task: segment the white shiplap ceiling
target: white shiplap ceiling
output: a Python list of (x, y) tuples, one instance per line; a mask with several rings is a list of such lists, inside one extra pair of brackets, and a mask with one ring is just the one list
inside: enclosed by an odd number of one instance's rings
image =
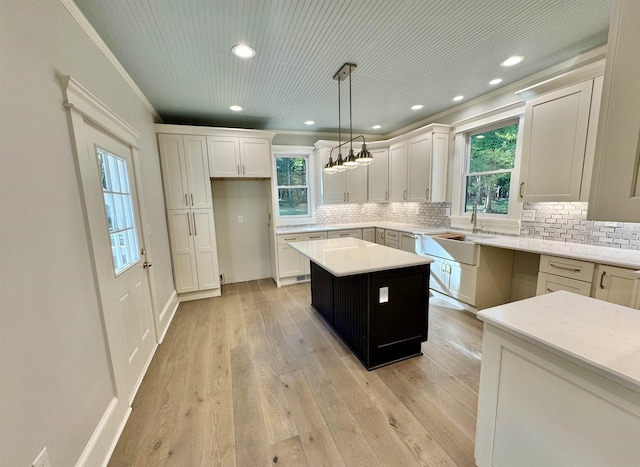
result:
[[(456, 105), (451, 98), (463, 94), (466, 101), (494, 90), (487, 82), (498, 76), (504, 80), (499, 86), (507, 85), (607, 42), (610, 0), (342, 0), (75, 0), (77, 5), (166, 122), (278, 130), (337, 131), (337, 83), (331, 77), (346, 61), (359, 65), (353, 74), (353, 132), (375, 133), (372, 124), (384, 125), (377, 133), (386, 134)], [(246, 42), (258, 51), (255, 57), (245, 61), (230, 54), (232, 45)], [(514, 54), (525, 56), (524, 62), (512, 68), (499, 67), (501, 61)], [(343, 84), (343, 129), (348, 122), (348, 88)], [(228, 110), (233, 103), (245, 107), (239, 114)], [(408, 110), (412, 104), (424, 104), (420, 111)], [(304, 126), (304, 120), (315, 120), (316, 126)]]

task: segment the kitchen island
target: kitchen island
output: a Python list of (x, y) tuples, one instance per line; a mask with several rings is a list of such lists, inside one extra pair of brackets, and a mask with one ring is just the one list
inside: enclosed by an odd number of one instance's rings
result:
[(484, 322), (482, 359), (475, 450), (476, 463), (479, 467), (490, 466), (625, 466), (637, 465), (640, 458), (640, 315), (638, 310), (562, 291), (552, 293), (480, 311), (477, 317)]
[(334, 239), (294, 242), (288, 244), (311, 261), (311, 289), (312, 305), (348, 346), (368, 370), (421, 354), (421, 342), (426, 341), (428, 328), (429, 264), (433, 261), (429, 258), (353, 238)]

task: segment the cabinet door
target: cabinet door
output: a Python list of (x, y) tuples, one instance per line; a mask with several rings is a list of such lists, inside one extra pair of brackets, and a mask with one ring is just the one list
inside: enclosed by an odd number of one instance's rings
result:
[(287, 277), (296, 276), (304, 274), (304, 265), (302, 259), (303, 257), (295, 250), (286, 244), (278, 244), (278, 271), (279, 277)]
[(401, 232), (400, 235), (399, 249), (412, 253), (416, 253), (416, 239), (414, 235), (406, 232)]
[(408, 193), (407, 200), (410, 201), (424, 202), (429, 200), (431, 171), (432, 134), (428, 133), (415, 138), (408, 142), (408, 162), (407, 189)]
[(188, 203), (193, 208), (212, 208), (211, 185), (209, 174), (208, 156), (206, 146), (206, 141), (205, 136), (183, 135), (184, 145), (185, 165), (189, 190)]
[(270, 143), (268, 139), (250, 138), (240, 138), (239, 142), (240, 144), (241, 165), (240, 170), (242, 176), (249, 177), (271, 178), (271, 158)]
[(367, 168), (359, 166), (357, 167), (346, 171), (346, 184), (347, 202), (352, 203), (366, 203), (367, 201), (368, 188), (367, 181)]
[(405, 142), (401, 144), (390, 146), (389, 159), (389, 189), (390, 193), (389, 197), (391, 202), (405, 201), (407, 198), (407, 166), (408, 162), (407, 155), (407, 147)]
[(162, 171), (165, 199), (167, 209), (181, 209), (189, 207), (189, 191), (187, 179), (187, 172), (184, 157), (184, 147), (182, 135), (166, 134), (158, 134), (158, 140)]
[(449, 152), (449, 133), (444, 133), (434, 132), (433, 135), (431, 161), (431, 169), (432, 169), (428, 202), (443, 202), (447, 201), (447, 176)]
[(594, 220), (630, 222), (640, 222), (640, 106), (638, 102), (640, 95), (640, 55), (637, 48), (640, 43), (640, 2), (633, 0), (621, 0), (613, 3), (605, 69), (601, 109), (596, 142), (594, 170), (589, 201), (587, 219)]
[(325, 173), (322, 169), (329, 160), (330, 150), (329, 148), (322, 148), (318, 151), (321, 154), (319, 168), (321, 172), (322, 186), (322, 200), (323, 204), (340, 204), (346, 202), (345, 179), (346, 175), (346, 171), (344, 172), (329, 174)]
[(374, 162), (368, 166), (368, 201), (372, 203), (389, 202), (389, 148), (371, 149)]
[(374, 228), (365, 228), (363, 229), (362, 230), (362, 239), (366, 241), (368, 241), (374, 243), (376, 242), (376, 229)]
[(527, 101), (525, 111), (520, 186), (521, 201), (534, 202), (557, 201), (579, 201), (581, 187), (593, 84), (593, 80), (589, 80)]
[(232, 137), (208, 137), (207, 140), (208, 151), (209, 171), (211, 177), (238, 177), (240, 174), (240, 148), (238, 138)]
[(212, 209), (194, 209), (191, 213), (195, 256), (199, 290), (201, 290), (219, 287), (218, 261), (215, 234), (214, 215)]
[(596, 271), (596, 277), (594, 285), (594, 297), (609, 302), (629, 307), (634, 307), (634, 289), (636, 276), (633, 270), (610, 266), (598, 265)]
[(380, 228), (376, 228), (376, 238), (375, 242), (378, 244), (380, 244), (384, 245), (385, 243), (385, 230)]
[(177, 293), (192, 292), (198, 290), (198, 280), (194, 250), (192, 219), (190, 210), (184, 209), (182, 210), (168, 210), (167, 213), (171, 245), (171, 251), (175, 284)]
[(476, 299), (477, 271), (477, 267), (455, 262), (449, 262), (450, 287), (449, 288), (451, 296), (461, 301), (471, 305), (475, 305)]
[[(323, 239), (327, 239), (327, 232), (312, 232), (314, 233), (309, 233), (302, 235), (302, 240), (311, 241)], [(310, 260), (302, 255), (301, 254), (301, 258), (303, 265), (303, 274), (308, 275), (310, 274)]]
[(439, 292), (450, 295), (449, 290), (450, 282), (449, 278), (448, 265), (443, 259), (437, 257), (433, 257), (434, 262), (430, 265), (430, 280), (429, 287)]

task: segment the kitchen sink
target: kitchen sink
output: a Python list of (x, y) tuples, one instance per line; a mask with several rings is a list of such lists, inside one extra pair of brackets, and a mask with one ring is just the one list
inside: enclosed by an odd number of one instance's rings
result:
[[(477, 262), (479, 247), (475, 242), (480, 239), (493, 238), (487, 235), (469, 234), (458, 232), (443, 231), (426, 234), (422, 234), (420, 244), (421, 249), (420, 253), (427, 256), (434, 256), (471, 265), (475, 265)], [(464, 238), (453, 238), (457, 235), (459, 236), (464, 234)], [(448, 236), (452, 238), (444, 238)]]

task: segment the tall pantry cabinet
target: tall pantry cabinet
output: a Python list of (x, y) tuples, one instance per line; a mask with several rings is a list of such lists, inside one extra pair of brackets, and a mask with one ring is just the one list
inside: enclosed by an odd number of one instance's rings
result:
[(166, 204), (176, 291), (182, 295), (180, 300), (219, 295), (220, 288), (213, 208), (206, 140), (205, 136), (195, 135), (159, 134), (158, 139)]

